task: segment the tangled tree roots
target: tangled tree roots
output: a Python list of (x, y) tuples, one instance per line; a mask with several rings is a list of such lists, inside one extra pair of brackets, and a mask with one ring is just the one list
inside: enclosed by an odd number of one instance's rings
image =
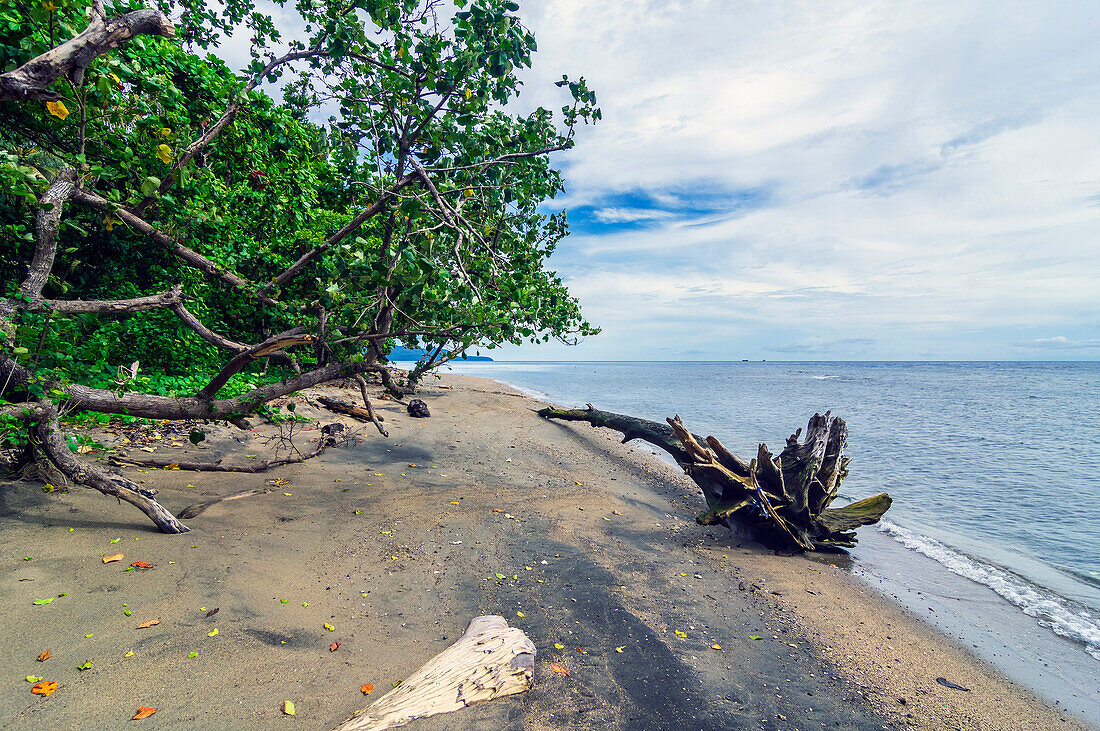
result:
[(589, 403), (585, 409), (544, 408), (537, 413), (546, 418), (587, 422), (596, 427), (607, 427), (624, 433), (623, 443), (639, 438), (669, 452), (688, 475), (700, 486), (709, 508), (695, 519), (705, 525), (723, 523), (732, 528), (746, 528), (763, 543), (792, 550), (827, 550), (856, 545), (855, 528), (876, 523), (891, 505), (891, 499), (886, 492), (839, 508), (830, 508), (848, 471), (849, 458), (842, 456), (847, 444), (846, 422), (828, 412), (812, 416), (805, 430), (805, 438), (800, 442), (801, 428), (787, 440), (785, 449), (777, 458), (761, 443), (756, 458), (747, 462), (731, 453), (715, 436), (703, 438), (688, 432), (678, 416), (666, 420), (669, 426), (629, 416), (597, 410)]

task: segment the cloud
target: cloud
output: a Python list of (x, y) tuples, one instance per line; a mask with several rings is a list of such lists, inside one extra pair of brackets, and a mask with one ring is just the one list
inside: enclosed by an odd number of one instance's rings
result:
[(1071, 339), (1064, 336), (1056, 336), (1054, 337), (1038, 338), (1028, 342), (1018, 343), (1019, 347), (1031, 349), (1046, 350), (1067, 350), (1100, 349), (1100, 338), (1080, 340)]
[[(824, 4), (801, 0), (777, 0), (771, 3), (543, 0), (523, 4), (523, 16), (540, 41), (534, 69), (525, 79), (524, 103), (561, 106), (551, 81), (563, 72), (586, 75), (604, 111), (604, 122), (579, 131), (576, 148), (558, 158), (569, 189), (555, 204), (569, 208), (573, 235), (561, 243), (552, 261), (604, 332), (574, 350), (523, 350), (521, 358), (634, 358), (661, 344), (690, 357), (740, 357), (751, 350), (836, 357), (969, 359), (1017, 357), (1028, 330), (1060, 331), (1077, 344), (1100, 339), (1100, 258), (1094, 254), (1100, 235), (1100, 150), (1093, 142), (1100, 119), (1100, 8), (1084, 2), (933, 2), (919, 5), (860, 0)], [(1076, 353), (1092, 357), (1097, 349), (1078, 344)]]
[(650, 221), (671, 218), (674, 214), (667, 211), (653, 209), (623, 208), (609, 207), (607, 208), (600, 208), (593, 211), (594, 218), (605, 223), (631, 223), (641, 221)]

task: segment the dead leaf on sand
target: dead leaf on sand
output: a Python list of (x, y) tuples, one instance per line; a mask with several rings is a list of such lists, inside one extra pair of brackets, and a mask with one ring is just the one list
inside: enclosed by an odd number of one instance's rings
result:
[(374, 687), (372, 684), (365, 684), (361, 686), (360, 691), (365, 695), (369, 694), (373, 691)]
[(213, 616), (219, 612), (220, 608), (220, 607), (211, 610), (207, 612), (205, 616), (208, 618)]
[(158, 709), (150, 707), (140, 706), (135, 715), (130, 720), (138, 720), (146, 718), (156, 713)]
[(147, 620), (138, 625), (136, 629), (142, 629), (147, 628), (158, 625), (162, 622), (158, 619), (150, 619), (152, 620)]
[(332, 642), (329, 648), (330, 652), (334, 652), (340, 647), (340, 643), (335, 641), (333, 642)]
[(51, 651), (47, 650), (37, 656), (37, 661), (42, 662), (52, 657)]
[(48, 696), (57, 690), (58, 685), (57, 682), (51, 681), (41, 681), (32, 686), (31, 691), (34, 694), (44, 696)]
[(561, 675), (566, 676), (570, 675), (568, 668), (564, 665), (559, 663), (551, 663), (549, 667), (554, 672)]
[(132, 563), (131, 566), (137, 568), (152, 568), (154, 565), (144, 561), (139, 560)]
[(120, 561), (124, 559), (124, 554), (119, 553), (111, 556), (107, 556), (102, 559), (102, 563), (106, 564), (117, 561)]

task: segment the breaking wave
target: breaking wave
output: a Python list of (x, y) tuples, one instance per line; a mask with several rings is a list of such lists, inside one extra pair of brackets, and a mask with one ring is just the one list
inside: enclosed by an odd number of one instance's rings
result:
[(896, 540), (908, 549), (918, 552), (938, 562), (954, 573), (986, 586), (1047, 628), (1064, 637), (1083, 643), (1087, 652), (1100, 661), (1100, 625), (1088, 610), (1073, 608), (1073, 602), (1032, 584), (1004, 569), (983, 563), (948, 547), (933, 539), (883, 519), (879, 526), (878, 531)]

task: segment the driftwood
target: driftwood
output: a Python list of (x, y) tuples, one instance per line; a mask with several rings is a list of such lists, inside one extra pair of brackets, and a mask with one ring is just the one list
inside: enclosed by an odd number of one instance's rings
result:
[(383, 437), (388, 437), (388, 433), (382, 425), (383, 417), (375, 412), (371, 403), (365, 394), (365, 382), (362, 386), (364, 400), (366, 408), (357, 406), (350, 402), (342, 399), (325, 396), (318, 396), (315, 400), (328, 410), (353, 417), (361, 421), (373, 423)]
[(375, 731), (397, 727), (416, 719), (457, 710), (476, 703), (526, 691), (532, 687), (536, 648), (529, 638), (518, 628), (509, 627), (503, 617), (492, 615), (473, 618), (464, 634), (450, 647), (437, 655), (408, 678), (369, 707), (338, 727), (335, 731)]
[(623, 432), (623, 443), (639, 438), (670, 453), (685, 472), (701, 487), (709, 509), (695, 518), (698, 523), (708, 525), (723, 523), (732, 528), (746, 528), (761, 542), (791, 550), (827, 550), (856, 545), (855, 528), (876, 523), (891, 505), (891, 499), (886, 492), (839, 508), (829, 508), (848, 472), (849, 458), (842, 456), (847, 444), (847, 427), (842, 418), (816, 414), (809, 420), (803, 441), (799, 441), (802, 428), (789, 438), (781, 455), (774, 457), (765, 444), (760, 444), (756, 458), (747, 462), (733, 454), (714, 436), (704, 438), (687, 431), (678, 416), (666, 420), (668, 426), (634, 417), (597, 410), (589, 403), (585, 409), (544, 408), (538, 412), (541, 417), (582, 422)]

